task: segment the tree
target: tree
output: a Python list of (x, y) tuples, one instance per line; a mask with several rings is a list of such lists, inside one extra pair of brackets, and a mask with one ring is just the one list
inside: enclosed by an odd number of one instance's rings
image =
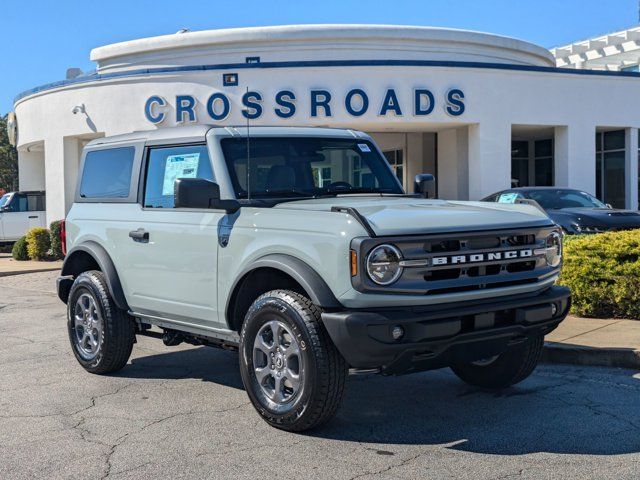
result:
[(7, 132), (7, 116), (0, 116), (0, 189), (4, 189), (7, 191), (14, 191), (18, 189), (18, 156), (17, 151), (14, 147), (10, 145)]

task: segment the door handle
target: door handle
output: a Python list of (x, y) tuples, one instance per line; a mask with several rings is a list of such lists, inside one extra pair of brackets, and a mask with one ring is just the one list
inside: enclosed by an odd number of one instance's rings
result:
[(27, 217), (30, 219), (35, 219), (39, 217), (36, 215), (31, 216)]
[(137, 242), (141, 242), (145, 243), (149, 241), (149, 232), (143, 229), (144, 228), (140, 228), (136, 230), (134, 230), (129, 232), (129, 237), (133, 239), (133, 240)]

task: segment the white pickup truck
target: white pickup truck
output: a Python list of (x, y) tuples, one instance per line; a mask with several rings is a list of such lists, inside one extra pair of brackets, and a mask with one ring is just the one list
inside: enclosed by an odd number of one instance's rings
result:
[(45, 227), (46, 223), (45, 212), (45, 192), (41, 191), (26, 191), (22, 192), (10, 192), (0, 197), (0, 243), (9, 243), (14, 242), (24, 235), (30, 229), (36, 227)]

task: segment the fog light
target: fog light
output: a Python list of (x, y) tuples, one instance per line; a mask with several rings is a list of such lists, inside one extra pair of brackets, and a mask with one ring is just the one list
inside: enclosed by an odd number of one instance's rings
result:
[(404, 330), (402, 326), (398, 325), (397, 325), (392, 328), (391, 333), (393, 339), (397, 341), (401, 339), (404, 335)]
[(552, 303), (551, 306), (551, 310), (552, 316), (555, 316), (557, 312), (558, 309), (556, 304)]

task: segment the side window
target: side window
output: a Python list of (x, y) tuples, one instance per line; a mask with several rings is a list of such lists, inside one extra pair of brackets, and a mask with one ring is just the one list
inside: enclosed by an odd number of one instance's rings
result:
[(44, 200), (44, 195), (40, 194), (27, 194), (27, 201), (28, 211), (45, 211)]
[(80, 189), (80, 197), (85, 198), (128, 198), (130, 191), (132, 167), (135, 155), (135, 147), (121, 147), (108, 149), (92, 151), (86, 154)]
[(507, 193), (502, 193), (498, 198), (498, 203), (503, 203), (512, 204), (516, 203), (516, 200), (523, 197), (518, 193), (511, 192)]
[(177, 178), (201, 178), (213, 180), (212, 170), (206, 145), (189, 145), (183, 146), (152, 148), (148, 150), (144, 195), (144, 207), (153, 208), (174, 208), (174, 183)]
[(26, 194), (14, 194), (13, 198), (10, 204), (10, 210), (8, 211), (15, 212), (28, 212), (28, 198)]

